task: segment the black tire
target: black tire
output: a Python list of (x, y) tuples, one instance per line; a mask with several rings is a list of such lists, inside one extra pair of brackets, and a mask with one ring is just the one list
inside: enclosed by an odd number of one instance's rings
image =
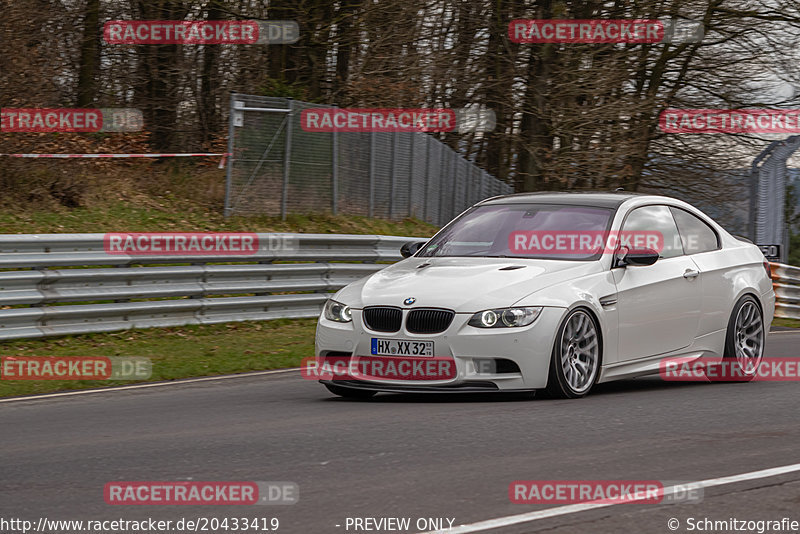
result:
[[(763, 352), (766, 335), (761, 308), (757, 300), (751, 295), (745, 295), (735, 305), (730, 315), (726, 333), (722, 365), (710, 365), (706, 372), (707, 377), (710, 381), (727, 383), (734, 382), (750, 382), (757, 376), (757, 369), (763, 357)], [(760, 327), (757, 338), (759, 343), (755, 357), (751, 361), (743, 360), (744, 349), (743, 340), (748, 334), (741, 332), (741, 319), (746, 318), (748, 311)], [(756, 326), (752, 326), (750, 330), (752, 335), (756, 333)]]
[(329, 391), (334, 394), (345, 398), (358, 399), (367, 399), (373, 397), (377, 392), (363, 389), (351, 388), (329, 384), (324, 384)]
[[(556, 335), (550, 361), (548, 381), (545, 391), (547, 397), (554, 398), (580, 398), (586, 396), (593, 387), (599, 375), (602, 361), (602, 345), (599, 327), (594, 317), (587, 309), (577, 308), (569, 313), (562, 321)], [(581, 318), (588, 322), (588, 326), (593, 329), (594, 342), (596, 349), (594, 359), (594, 367), (588, 374), (587, 383), (578, 388), (573, 386), (564, 368), (564, 363), (562, 359), (564, 345), (566, 340), (565, 333), (567, 326), (577, 318)], [(571, 373), (575, 373), (575, 367), (572, 367)], [(572, 348), (571, 354), (578, 351)], [(590, 348), (588, 343), (583, 349)], [(572, 342), (566, 344), (574, 347)]]

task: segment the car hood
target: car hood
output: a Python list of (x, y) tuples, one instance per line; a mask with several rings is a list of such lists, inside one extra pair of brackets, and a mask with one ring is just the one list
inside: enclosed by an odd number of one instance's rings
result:
[(393, 265), (343, 288), (334, 298), (355, 308), (376, 305), (403, 307), (405, 298), (415, 297), (414, 307), (439, 307), (452, 309), (464, 313), (472, 313), (489, 308), (511, 306), (526, 296), (549, 286), (600, 271), (599, 261), (569, 261), (508, 258), (474, 258), (460, 257), (438, 258), (420, 258), (412, 257)]

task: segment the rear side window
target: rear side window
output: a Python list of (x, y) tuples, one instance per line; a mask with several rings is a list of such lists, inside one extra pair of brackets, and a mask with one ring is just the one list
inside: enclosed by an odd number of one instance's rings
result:
[(670, 207), (677, 225), (685, 254), (693, 254), (717, 250), (719, 247), (719, 241), (716, 232), (706, 223), (694, 215), (684, 210), (674, 207)]

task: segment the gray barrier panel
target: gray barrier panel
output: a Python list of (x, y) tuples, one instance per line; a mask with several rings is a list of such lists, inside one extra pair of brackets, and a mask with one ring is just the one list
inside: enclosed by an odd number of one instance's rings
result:
[(0, 235), (0, 304), (8, 308), (0, 310), (0, 339), (15, 339), (142, 328), (285, 318), (317, 317), (331, 293), (402, 258), (399, 249), (406, 241), (427, 239), (392, 236), (315, 234), (270, 234), (258, 233), (260, 247), (254, 255), (169, 255), (149, 256), (106, 253), (103, 234)]

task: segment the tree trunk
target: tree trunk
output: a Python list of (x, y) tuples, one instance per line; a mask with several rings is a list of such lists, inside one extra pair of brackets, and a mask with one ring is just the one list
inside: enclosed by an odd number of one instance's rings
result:
[(87, 0), (84, 19), (82, 40), (80, 47), (80, 62), (78, 71), (77, 94), (77, 108), (87, 108), (93, 106), (96, 102), (97, 96), (96, 81), (100, 58), (100, 29), (99, 24), (100, 0)]

